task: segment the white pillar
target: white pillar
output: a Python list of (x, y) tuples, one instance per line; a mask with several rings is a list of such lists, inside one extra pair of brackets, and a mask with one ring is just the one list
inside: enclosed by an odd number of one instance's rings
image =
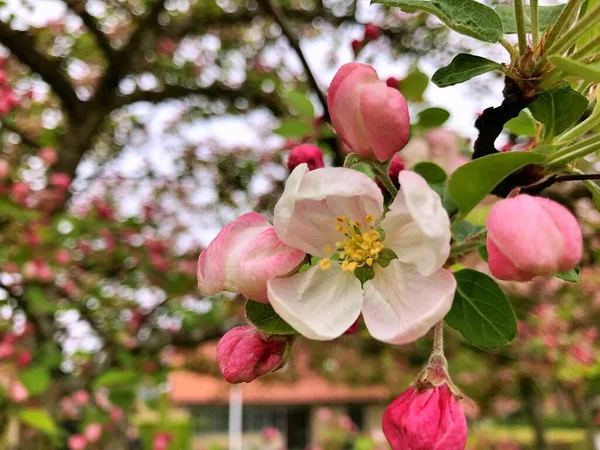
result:
[(229, 450), (242, 450), (242, 422), (243, 400), (243, 389), (241, 384), (236, 384), (231, 386), (230, 390), (229, 409)]

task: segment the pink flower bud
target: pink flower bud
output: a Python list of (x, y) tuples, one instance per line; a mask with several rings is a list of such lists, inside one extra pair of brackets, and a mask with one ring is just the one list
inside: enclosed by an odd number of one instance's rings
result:
[(12, 342), (8, 342), (4, 341), (0, 343), (0, 360), (2, 359), (11, 358), (14, 353), (14, 347)]
[(158, 432), (154, 437), (152, 450), (167, 450), (169, 445), (173, 439), (172, 434), (167, 432)]
[(119, 422), (123, 417), (123, 410), (119, 408), (113, 406), (110, 410), (109, 415), (112, 421), (115, 422)]
[(377, 25), (371, 24), (366, 24), (365, 26), (364, 33), (364, 37), (366, 41), (370, 41), (378, 39), (380, 37), (382, 33), (381, 29)]
[(102, 424), (95, 422), (97, 423), (91, 423), (87, 425), (84, 430), (84, 436), (88, 442), (92, 442), (92, 443), (97, 441), (101, 438), (102, 434)]
[(64, 249), (62, 249), (57, 252), (55, 259), (56, 257), (56, 262), (61, 265), (67, 265), (71, 260), (70, 252)]
[(387, 407), (384, 413), (382, 427), (386, 438), (393, 450), (464, 450), (466, 445), (467, 433), (466, 419), (461, 405), (459, 401), (450, 390), (446, 383), (440, 386), (420, 389), (412, 386), (405, 391)]
[(346, 335), (350, 335), (354, 334), (358, 331), (359, 327), (359, 321), (358, 319), (343, 333)]
[(11, 169), (10, 165), (7, 160), (1, 159), (0, 160), (0, 180), (3, 180), (7, 178), (10, 174)]
[(396, 89), (398, 89), (400, 85), (400, 83), (398, 79), (394, 77), (389, 77), (386, 81), (386, 85), (391, 88)]
[(33, 358), (30, 352), (25, 350), (19, 353), (16, 360), (16, 364), (18, 368), (24, 368), (28, 366), (31, 362)]
[(267, 281), (272, 278), (290, 273), (303, 261), (305, 253), (283, 244), (276, 235), (274, 227), (270, 225), (267, 219), (257, 213), (247, 213), (225, 227), (199, 257), (197, 273), (199, 291), (204, 295), (214, 295), (222, 291), (227, 291), (241, 293), (254, 300), (260, 302), (267, 303)]
[(510, 198), (499, 201), (492, 209), (487, 219), (487, 248), (489, 256), (488, 262), (492, 275), (500, 280), (528, 281), (537, 276), (550, 275), (573, 269), (581, 259), (583, 246), (581, 229), (572, 213), (563, 206), (551, 200), (527, 195), (520, 195), (514, 198)]
[(68, 446), (69, 450), (84, 450), (87, 446), (87, 442), (86, 438), (82, 435), (76, 434), (78, 435), (73, 435), (69, 437), (68, 442)]
[(406, 168), (403, 161), (399, 155), (394, 155), (388, 169), (388, 174), (390, 178), (394, 183), (398, 183), (399, 173)]
[(52, 166), (56, 163), (58, 159), (56, 151), (52, 148), (48, 147), (45, 147), (40, 150), (39, 155), (39, 156), (48, 166)]
[(261, 332), (251, 325), (244, 325), (229, 330), (220, 340), (217, 347), (217, 362), (220, 370), (226, 380), (231, 383), (249, 382), (264, 374), (274, 371), (281, 367), (285, 363), (284, 354), (288, 343), (288, 339), (269, 336), (265, 337)]
[(89, 400), (89, 395), (87, 391), (83, 390), (79, 390), (75, 392), (74, 392), (72, 397), (74, 402), (78, 405), (80, 406), (84, 406), (88, 404)]
[(2, 86), (6, 84), (7, 80), (7, 75), (5, 71), (4, 70), (0, 70), (0, 86)]
[(385, 161), (390, 159), (408, 143), (410, 131), (410, 119), (406, 100), (398, 90), (388, 87), (384, 81), (379, 80), (376, 71), (370, 66), (358, 63), (348, 63), (340, 68), (332, 81), (328, 95), (328, 105), (334, 127), (340, 138), (356, 153), (363, 158)]
[(317, 146), (310, 144), (305, 144), (294, 147), (291, 151), (288, 160), (288, 168), (290, 172), (302, 163), (306, 163), (309, 169), (312, 170), (324, 167), (323, 156), (322, 150)]
[(16, 403), (21, 403), (28, 399), (29, 393), (25, 386), (19, 381), (14, 381), (10, 383), (9, 391), (9, 395), (11, 400)]
[(71, 182), (71, 178), (66, 174), (62, 173), (55, 173), (50, 176), (50, 184), (55, 187), (62, 190), (68, 190), (70, 186)]
[(354, 53), (356, 55), (359, 53), (363, 46), (364, 42), (360, 40), (355, 39), (351, 41), (351, 46)]

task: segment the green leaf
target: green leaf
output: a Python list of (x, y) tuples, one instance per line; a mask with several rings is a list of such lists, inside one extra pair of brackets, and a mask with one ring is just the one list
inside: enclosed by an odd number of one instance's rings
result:
[(584, 64), (578, 61), (560, 56), (550, 56), (548, 58), (553, 65), (562, 71), (586, 81), (596, 83), (600, 82), (600, 67), (596, 65)]
[(131, 405), (135, 402), (136, 396), (134, 386), (127, 386), (129, 387), (124, 387), (113, 389), (112, 388), (109, 394), (109, 400), (115, 405), (119, 407), (124, 409)]
[(117, 386), (127, 385), (132, 384), (138, 381), (139, 375), (136, 371), (128, 370), (111, 369), (107, 371), (101, 375), (95, 380), (94, 385), (94, 390), (102, 387), (107, 388), (111, 388)]
[(466, 54), (461, 53), (455, 57), (450, 64), (436, 71), (432, 77), (432, 82), (441, 88), (458, 84), (485, 73), (497, 70), (503, 71), (502, 65), (488, 59), (474, 55)]
[(455, 239), (458, 243), (466, 241), (470, 237), (484, 229), (485, 227), (481, 225), (475, 225), (465, 220), (460, 223), (453, 231), (452, 233)]
[(19, 379), (27, 389), (27, 390), (33, 397), (41, 394), (47, 390), (51, 383), (51, 378), (48, 370), (42, 366), (33, 366), (23, 370), (19, 374)]
[(481, 201), (503, 180), (514, 172), (527, 165), (544, 162), (545, 156), (530, 152), (502, 152), (482, 157), (460, 167), (452, 174), (448, 182), (449, 194), (464, 216), (469, 212)]
[(580, 268), (578, 265), (577, 267), (566, 272), (555, 274), (554, 276), (562, 280), (575, 283), (580, 282)]
[[(577, 47), (580, 48), (586, 45), (590, 41), (600, 35), (600, 23), (598, 23), (592, 27), (588, 30), (586, 32), (582, 33), (577, 42)], [(581, 12), (581, 17), (583, 16), (600, 4), (600, 0), (585, 0), (582, 5)], [(593, 48), (589, 50), (588, 54), (594, 54), (600, 52), (600, 44)]]
[(535, 119), (544, 124), (544, 139), (553, 138), (569, 128), (583, 113), (588, 105), (588, 100), (582, 95), (571, 88), (568, 84), (564, 83), (556, 88), (543, 92), (541, 96), (533, 103), (529, 107), (532, 114)]
[(501, 19), (492, 8), (473, 0), (375, 0), (375, 3), (380, 3), (389, 6), (398, 7), (407, 12), (411, 13), (419, 11), (423, 11), (436, 16), (452, 29), (458, 32), (486, 42), (496, 42), (501, 38), (503, 31)]
[(384, 268), (388, 266), (392, 260), (397, 259), (397, 256), (394, 251), (388, 248), (384, 248), (379, 254), (377, 261), (377, 265), (378, 264)]
[(299, 115), (303, 117), (312, 119), (314, 116), (314, 106), (310, 99), (303, 93), (299, 91), (290, 91), (287, 95), (287, 101), (293, 109), (297, 111)]
[(444, 170), (438, 165), (434, 163), (430, 162), (420, 162), (414, 166), (412, 170), (422, 176), (430, 185), (435, 184), (440, 184), (445, 182), (447, 176)]
[(24, 295), (26, 299), (30, 304), (32, 311), (36, 314), (43, 314), (52, 313), (57, 310), (57, 305), (49, 300), (45, 292), (40, 286), (36, 285), (32, 285), (25, 290)]
[[(543, 31), (553, 24), (561, 12), (564, 7), (564, 3), (560, 5), (550, 6), (538, 6), (538, 24), (539, 31)], [(517, 30), (514, 6), (502, 5), (494, 9), (501, 19), (503, 28), (505, 34), (516, 34)], [(524, 7), (525, 23), (526, 32), (531, 32), (530, 9)]]
[(308, 124), (303, 121), (296, 119), (285, 119), (281, 123), (273, 132), (280, 135), (284, 137), (302, 137), (313, 134), (312, 128)]
[(513, 340), (517, 332), (517, 323), (515, 315), (510, 303), (505, 296), (503, 292), (493, 279), (483, 273), (470, 269), (465, 269), (454, 273), (457, 283), (457, 287), (451, 311), (444, 317), (447, 324), (461, 333), (466, 340), (479, 347), (492, 348), (504, 346)]
[(410, 102), (418, 103), (423, 101), (423, 95), (429, 83), (429, 77), (414, 66), (400, 84), (400, 90), (404, 97)]
[(489, 256), (487, 248), (487, 245), (482, 245), (477, 249), (480, 256), (484, 262), (488, 262)]
[(373, 268), (366, 265), (358, 267), (354, 270), (354, 274), (358, 279), (361, 283), (362, 286), (366, 281), (373, 279), (375, 275), (374, 272)]
[(583, 180), (583, 182), (585, 186), (592, 194), (592, 200), (596, 208), (600, 211), (600, 187), (597, 183), (597, 182), (590, 180)]
[(53, 419), (47, 411), (37, 408), (27, 408), (19, 410), (18, 415), (21, 422), (41, 431), (46, 434), (52, 436), (57, 435), (58, 429)]
[(418, 114), (418, 121), (417, 126), (425, 128), (431, 128), (438, 127), (444, 124), (450, 117), (450, 113), (446, 110), (442, 108), (436, 107), (431, 107), (433, 108), (428, 108), (422, 111)]
[(266, 333), (276, 335), (294, 335), (298, 333), (279, 316), (269, 304), (264, 304), (248, 300), (246, 304), (246, 316), (249, 321), (260, 330)]
[(505, 124), (504, 128), (514, 135), (521, 136), (536, 136), (537, 132), (537, 122), (532, 116), (528, 109), (523, 109), (516, 118), (511, 119)]

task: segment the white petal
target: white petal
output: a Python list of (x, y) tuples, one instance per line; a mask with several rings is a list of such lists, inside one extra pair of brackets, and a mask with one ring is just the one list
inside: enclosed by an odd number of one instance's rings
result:
[(449, 271), (442, 269), (427, 277), (420, 275), (414, 266), (405, 264), (397, 260), (393, 260), (386, 269), (379, 266), (375, 266), (375, 278), (364, 283), (364, 293), (363, 316), (367, 327), (372, 336), (381, 341), (396, 344), (404, 344), (412, 342), (424, 335), (437, 322), (447, 314), (451, 307), (457, 282)]
[(420, 175), (409, 171), (401, 171), (399, 177), (401, 188), (398, 194), (381, 224), (386, 235), (384, 246), (392, 249), (397, 255), (399, 260), (406, 263), (417, 265), (420, 273), (426, 276), (432, 274), (442, 267), (449, 255), (450, 249), (450, 221), (447, 213), (443, 207), (439, 196)]
[(318, 265), (306, 271), (286, 278), (277, 278), (269, 280), (267, 287), (269, 301), (276, 312), (288, 323), (301, 334), (310, 339), (319, 340), (332, 340), (343, 334), (354, 322), (359, 316), (362, 304), (362, 291), (360, 282), (351, 272), (342, 272), (339, 263), (333, 263), (328, 270), (321, 270)]
[(343, 168), (323, 168), (308, 172), (306, 165), (302, 164), (295, 169), (289, 177), (284, 191), (275, 208), (274, 215), (274, 226), (280, 240), (290, 246), (318, 256), (326, 256), (323, 248), (327, 245), (332, 246), (335, 242), (343, 239), (345, 235), (335, 230), (337, 223), (335, 219), (339, 216), (346, 216), (366, 227), (365, 218), (370, 215), (379, 218), (383, 211), (383, 197), (375, 182), (366, 175), (354, 170)]

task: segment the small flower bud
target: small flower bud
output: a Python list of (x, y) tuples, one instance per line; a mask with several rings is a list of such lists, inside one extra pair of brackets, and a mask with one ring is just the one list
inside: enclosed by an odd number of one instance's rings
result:
[(251, 325), (246, 325), (233, 328), (222, 337), (217, 347), (217, 362), (220, 370), (226, 380), (231, 383), (250, 382), (258, 377), (278, 369), (285, 363), (285, 353), (289, 340), (285, 338), (264, 335), (257, 329)]
[(355, 56), (358, 55), (358, 54), (362, 48), (364, 42), (360, 40), (355, 39), (351, 41), (351, 46)]
[(71, 182), (71, 179), (67, 174), (63, 173), (55, 173), (50, 176), (50, 184), (55, 187), (62, 190), (68, 190), (70, 186)]
[(382, 34), (381, 28), (376, 25), (372, 24), (366, 24), (364, 30), (364, 35), (365, 41), (372, 41), (378, 39)]
[(82, 435), (77, 434), (69, 437), (68, 442), (68, 446), (69, 450), (84, 450), (87, 446), (87, 442), (86, 438)]
[(309, 169), (312, 170), (324, 167), (323, 156), (322, 150), (317, 146), (310, 144), (305, 144), (294, 147), (291, 151), (288, 160), (288, 168), (290, 172), (302, 163), (306, 163)]
[(384, 413), (382, 427), (386, 438), (393, 450), (464, 450), (466, 445), (467, 433), (466, 419), (460, 401), (451, 391), (446, 383), (436, 387), (432, 386), (420, 388), (412, 386), (405, 391), (387, 407)]
[(387, 77), (386, 84), (387, 86), (394, 89), (398, 89), (400, 85), (400, 83), (398, 79), (394, 77), (389, 77), (388, 79)]
[(25, 401), (29, 398), (29, 393), (27, 389), (23, 384), (23, 383), (17, 380), (10, 383), (9, 391), (9, 395), (11, 400), (16, 403), (21, 403)]
[(549, 199), (524, 195), (499, 201), (492, 209), (487, 219), (487, 248), (489, 256), (488, 262), (492, 275), (500, 280), (527, 281), (537, 276), (547, 276), (573, 269), (581, 259), (583, 243), (581, 230), (576, 219), (570, 211), (563, 206)]
[(102, 433), (102, 425), (96, 421), (95, 423), (91, 423), (86, 426), (84, 430), (84, 436), (88, 442), (96, 442), (101, 439)]
[(57, 162), (58, 158), (56, 151), (52, 148), (48, 147), (45, 147), (41, 149), (39, 153), (39, 157), (49, 166), (53, 165)]
[(403, 149), (409, 140), (410, 130), (410, 118), (406, 100), (398, 90), (388, 87), (384, 81), (379, 80), (376, 71), (370, 66), (358, 63), (349, 63), (340, 68), (332, 81), (328, 95), (328, 105), (334, 127), (340, 138), (359, 156), (366, 159), (375, 159), (381, 161), (388, 161), (399, 151)]

